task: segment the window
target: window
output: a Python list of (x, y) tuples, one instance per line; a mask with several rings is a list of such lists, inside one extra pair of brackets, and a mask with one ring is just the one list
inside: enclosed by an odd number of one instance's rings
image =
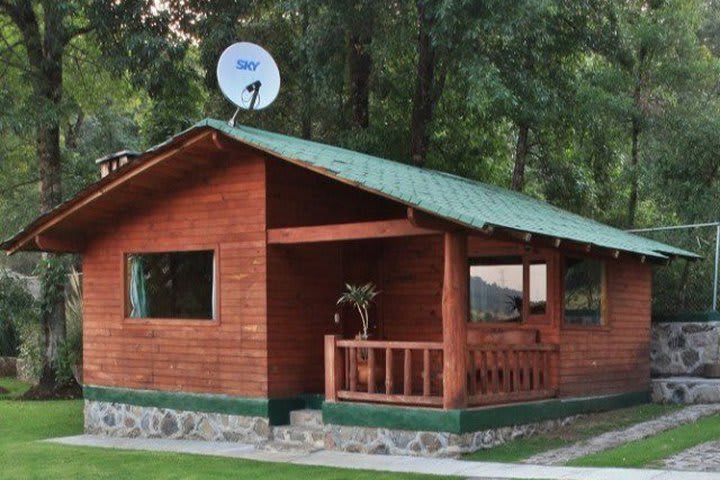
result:
[(564, 295), (564, 313), (565, 323), (571, 325), (603, 325), (602, 311), (605, 298), (605, 263), (599, 260), (567, 258), (565, 262)]
[(489, 257), (476, 260), (470, 267), (470, 309), (472, 322), (515, 322), (521, 320), (522, 312), (523, 288), (523, 266), (521, 257)]
[(545, 315), (547, 306), (547, 265), (544, 260), (532, 260), (529, 265), (529, 285), (530, 289), (529, 294), (529, 315)]
[(193, 319), (205, 319), (210, 320), (215, 318), (215, 264), (214, 251), (196, 251), (153, 253), (135, 253), (126, 255), (126, 315), (130, 318)]

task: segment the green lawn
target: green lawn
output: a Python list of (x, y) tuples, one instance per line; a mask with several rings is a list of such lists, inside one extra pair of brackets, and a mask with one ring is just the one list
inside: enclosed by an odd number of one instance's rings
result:
[(672, 429), (649, 438), (628, 443), (612, 449), (576, 459), (569, 464), (574, 466), (627, 467), (659, 466), (659, 461), (687, 449), (706, 442), (720, 439), (720, 414), (699, 419), (696, 423), (685, 425)]
[[(438, 478), (418, 475), (373, 472), (317, 467), (310, 467), (181, 454), (153, 453), (91, 448), (73, 447), (36, 442), (40, 439), (79, 434), (82, 430), (82, 401), (25, 402), (11, 399), (0, 397), (0, 479), (101, 479), (106, 478), (147, 479), (303, 479), (310, 478), (314, 480), (345, 479), (405, 479)], [(0, 378), (0, 385), (16, 393), (27, 387), (14, 380)]]
[(634, 407), (587, 415), (566, 426), (544, 434), (522, 439), (518, 439), (490, 449), (482, 450), (466, 455), (464, 459), (479, 461), (516, 462), (542, 452), (572, 444), (578, 441), (609, 431), (622, 428), (660, 416), (678, 409), (680, 406), (668, 405), (646, 404)]

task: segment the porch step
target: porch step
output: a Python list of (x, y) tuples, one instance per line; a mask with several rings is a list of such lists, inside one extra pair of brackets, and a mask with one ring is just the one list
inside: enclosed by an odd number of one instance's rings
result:
[(300, 445), (304, 445), (310, 448), (324, 448), (325, 438), (325, 432), (323, 426), (306, 426), (291, 425), (287, 426), (279, 426), (273, 428), (273, 440), (276, 442), (290, 443)]
[(290, 425), (292, 426), (316, 428), (323, 428), (322, 410), (302, 409), (300, 410), (294, 410), (290, 412)]
[(302, 454), (311, 453), (319, 450), (323, 447), (317, 447), (306, 444), (305, 443), (288, 441), (273, 440), (265, 443), (259, 446), (259, 449), (273, 452), (277, 452), (300, 453)]

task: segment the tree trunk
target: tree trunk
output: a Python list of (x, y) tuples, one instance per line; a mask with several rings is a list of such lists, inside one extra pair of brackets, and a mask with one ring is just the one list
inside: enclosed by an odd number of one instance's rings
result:
[(349, 46), (348, 59), (350, 82), (350, 98), (352, 110), (352, 120), (354, 128), (366, 129), (369, 125), (369, 85), (372, 66), (372, 60), (368, 50), (371, 40), (371, 35), (356, 34), (352, 34), (349, 39)]
[[(314, 83), (311, 64), (307, 45), (301, 46), (301, 57), (302, 61), (301, 78), (302, 87), (301, 98), (301, 137), (308, 140), (312, 139), (312, 118), (314, 95)], [(310, 13), (307, 2), (303, 2), (300, 9), (301, 19), (301, 35), (308, 30), (310, 21)]]
[(638, 170), (639, 166), (639, 144), (640, 128), (638, 119), (634, 118), (632, 121), (631, 132), (632, 140), (630, 163), (631, 167), (630, 176), (630, 191), (628, 203), (628, 208), (627, 227), (634, 227), (637, 208), (639, 192), (639, 174)]
[(519, 127), (518, 136), (516, 144), (514, 166), (511, 184), (511, 189), (517, 191), (522, 191), (524, 184), (524, 179), (527, 155), (529, 148), (529, 125), (522, 123)]
[(431, 32), (433, 21), (432, 15), (428, 11), (426, 0), (417, 0), (416, 4), (418, 20), (418, 59), (416, 77), (416, 81), (411, 118), (411, 156), (413, 164), (417, 166), (422, 166), (426, 163), (429, 140), (429, 128), (433, 115), (435, 100), (439, 95), (435, 90), (436, 51), (432, 43)]
[[(38, 167), (40, 182), (40, 209), (42, 214), (50, 211), (62, 201), (61, 182), (60, 123), (59, 111), (62, 100), (62, 62), (64, 51), (64, 36), (61, 23), (60, 13), (53, 10), (46, 13), (42, 43), (42, 62), (36, 66), (37, 76), (35, 87), (38, 96), (44, 103), (44, 113), (37, 126), (37, 145)], [(57, 384), (54, 367), (58, 358), (58, 348), (65, 338), (65, 313), (63, 276), (49, 275), (49, 281), (56, 283), (51, 285), (43, 285), (43, 292), (54, 292), (42, 314), (42, 323), (45, 336), (45, 357), (40, 385), (48, 388), (54, 388)], [(60, 255), (47, 254), (46, 259), (51, 262), (59, 261)]]

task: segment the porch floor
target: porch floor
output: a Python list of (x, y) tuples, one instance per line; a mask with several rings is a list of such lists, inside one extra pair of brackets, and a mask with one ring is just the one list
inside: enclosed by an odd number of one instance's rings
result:
[(401, 456), (358, 454), (324, 450), (308, 453), (273, 452), (256, 449), (253, 445), (224, 442), (103, 437), (91, 434), (43, 440), (64, 445), (193, 454), (246, 459), (260, 461), (380, 471), (418, 473), (434, 475), (454, 475), (466, 478), (505, 479), (624, 480), (717, 480), (717, 472), (689, 472), (666, 470), (607, 468), (588, 468), (464, 461), (460, 460)]

